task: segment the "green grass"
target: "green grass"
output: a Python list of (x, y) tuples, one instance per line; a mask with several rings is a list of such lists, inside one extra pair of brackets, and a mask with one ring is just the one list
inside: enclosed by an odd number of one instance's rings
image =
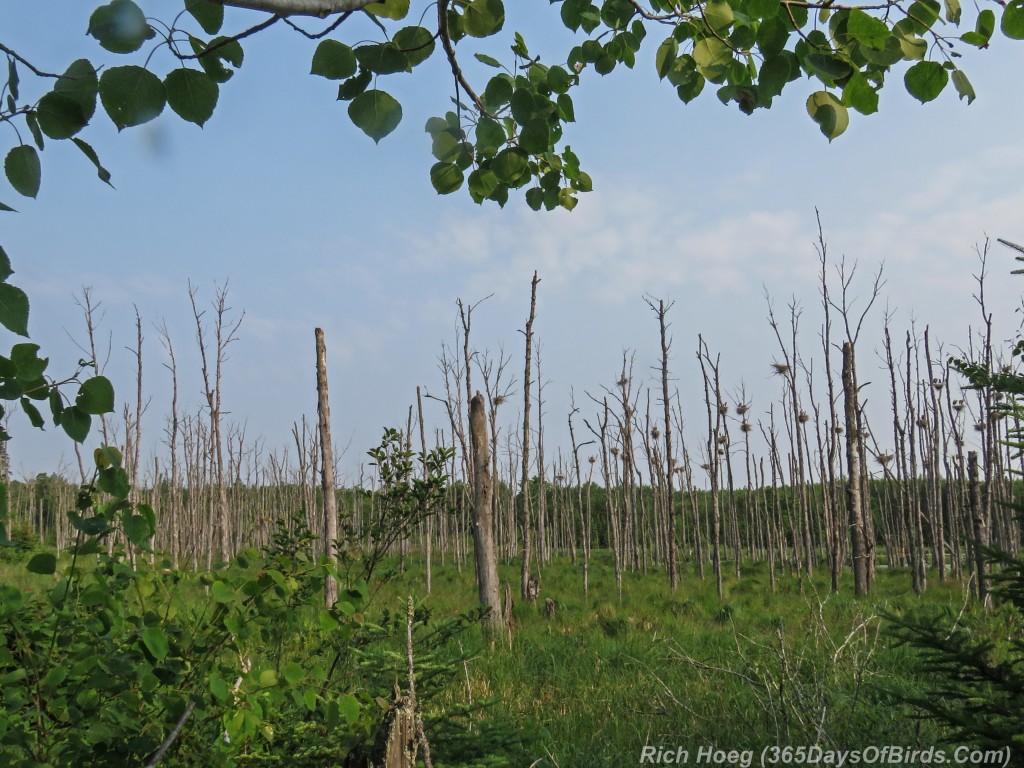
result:
[[(582, 594), (582, 568), (560, 560), (543, 569), (541, 598), (536, 605), (516, 600), (514, 638), (490, 648), (478, 634), (468, 672), (474, 697), (493, 696), (497, 700), (489, 716), (517, 723), (533, 737), (533, 756), (552, 768), (635, 765), (644, 744), (691, 748), (714, 744), (727, 749), (810, 744), (845, 749), (884, 743), (930, 746), (942, 735), (891, 698), (890, 690), (918, 689), (923, 682), (912, 674), (907, 652), (886, 643), (881, 616), (926, 602), (960, 608), (962, 597), (958, 582), (933, 583), (922, 600), (913, 595), (907, 574), (880, 568), (869, 600), (854, 600), (851, 582), (843, 581), (839, 595), (830, 595), (827, 570), (811, 580), (782, 576), (772, 594), (765, 564), (748, 564), (740, 578), (726, 578), (723, 602), (718, 599), (713, 578), (700, 581), (689, 568), (678, 591), (671, 593), (664, 573), (624, 574), (621, 597), (617, 592), (609, 555), (599, 552), (591, 564), (589, 595)], [(433, 594), (426, 598), (422, 563), (410, 558), (404, 575), (392, 582), (379, 598), (384, 602), (409, 594), (421, 597), (440, 616), (467, 609), (476, 601), (472, 567), (434, 567)], [(518, 585), (518, 564), (501, 567), (502, 581)], [(543, 598), (553, 598), (558, 609), (550, 623), (544, 616)], [(451, 697), (467, 696), (465, 679)]]
[[(884, 635), (884, 615), (925, 603), (961, 610), (963, 599), (959, 582), (932, 580), (924, 598), (914, 596), (907, 573), (880, 567), (870, 599), (854, 600), (851, 580), (844, 580), (839, 595), (831, 595), (825, 568), (811, 580), (780, 576), (773, 594), (765, 564), (747, 564), (738, 580), (730, 564), (725, 567), (724, 600), (719, 600), (710, 567), (702, 582), (687, 563), (679, 590), (670, 592), (664, 572), (624, 573), (621, 594), (617, 591), (610, 554), (598, 551), (591, 562), (589, 594), (582, 594), (582, 567), (560, 560), (542, 569), (542, 594), (535, 605), (518, 599), (519, 563), (501, 566), (502, 581), (514, 585), (514, 636), (489, 645), (478, 626), (460, 637), (436, 659), (448, 667), (442, 689), (429, 698), (428, 723), (469, 704), (490, 700), (492, 704), (472, 715), (464, 740), (479, 742), (474, 758), (457, 762), (451, 727), (433, 731), (440, 746), (434, 765), (564, 768), (636, 765), (643, 745), (689, 748), (760, 749), (767, 746), (819, 745), (827, 749), (849, 749), (887, 743), (926, 747), (939, 743), (943, 735), (891, 696), (892, 690), (919, 691), (924, 682), (913, 673), (908, 651), (891, 646)], [(403, 571), (380, 591), (369, 610), (368, 621), (377, 622), (384, 610), (403, 616), (406, 596), (413, 595), (440, 620), (475, 607), (477, 593), (472, 562), (458, 570), (451, 562), (434, 568), (432, 595), (426, 596), (423, 561), (410, 556)], [(39, 595), (52, 586), (56, 577), (31, 575), (24, 570), (23, 562), (0, 562), (0, 581)], [(380, 668), (364, 679), (386, 697), (395, 678), (404, 679), (402, 632), (382, 642), (394, 655), (394, 668)], [(289, 653), (316, 653), (319, 641), (315, 632)], [(555, 615), (549, 622), (544, 613), (544, 598), (555, 600)], [(480, 756), (479, 743), (494, 745), (492, 760)], [(194, 600), (187, 585), (177, 598)], [(297, 731), (284, 722), (278, 731)]]

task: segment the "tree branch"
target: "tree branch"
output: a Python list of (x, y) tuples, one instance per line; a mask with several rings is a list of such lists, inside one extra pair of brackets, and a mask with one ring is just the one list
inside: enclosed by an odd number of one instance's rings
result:
[(226, 6), (236, 7), (269, 12), (279, 16), (291, 16), (295, 15), (314, 16), (322, 18), (339, 13), (347, 13), (359, 10), (370, 4), (380, 0), (214, 0)]
[(29, 61), (10, 48), (0, 43), (0, 51), (7, 54), (25, 66), (36, 75), (40, 77), (55, 78), (60, 78), (61, 75), (44, 71), (37, 68)]
[(448, 28), (447, 13), (449, 3), (448, 0), (438, 0), (437, 6), (438, 12), (438, 36), (450, 64), (456, 82), (466, 93), (482, 116), (492, 116), (486, 108), (463, 74), (459, 66)]

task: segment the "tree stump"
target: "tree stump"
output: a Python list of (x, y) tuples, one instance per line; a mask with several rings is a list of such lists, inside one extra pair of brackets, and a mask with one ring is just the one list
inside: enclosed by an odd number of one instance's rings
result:
[(527, 585), (527, 594), (526, 596), (529, 601), (534, 601), (538, 598), (540, 590), (538, 582), (535, 579), (529, 578)]
[(554, 616), (556, 608), (556, 605), (554, 600), (550, 598), (546, 598), (545, 603), (545, 614), (548, 621), (550, 621)]
[(391, 705), (378, 731), (370, 758), (370, 768), (415, 768), (419, 742), (417, 716), (414, 702), (411, 698), (403, 696), (396, 683), (395, 690)]

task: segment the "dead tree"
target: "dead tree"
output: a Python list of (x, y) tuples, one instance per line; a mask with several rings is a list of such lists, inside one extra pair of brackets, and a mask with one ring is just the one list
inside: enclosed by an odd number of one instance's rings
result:
[[(706, 469), (709, 475), (712, 512), (712, 555), (718, 596), (720, 600), (724, 598), (723, 581), (721, 562), (721, 515), (719, 486), (720, 454), (725, 452), (720, 442), (722, 416), (718, 358), (712, 361), (706, 342), (699, 336), (697, 354), (703, 378), (708, 420), (707, 461)], [(712, 399), (712, 385), (714, 389), (714, 403)], [(711, 371), (710, 377), (708, 373), (709, 367)]]
[(473, 530), (476, 572), (480, 601), (489, 611), (486, 621), (489, 632), (495, 637), (503, 624), (499, 593), (500, 584), (498, 577), (492, 501), (493, 489), (493, 478), (491, 474), (491, 446), (488, 436), (488, 420), (483, 395), (477, 392), (470, 402), (470, 431), (473, 461)]
[(848, 341), (843, 344), (843, 376), (848, 471), (847, 484), (848, 516), (853, 564), (855, 594), (859, 597), (865, 596), (869, 590), (868, 573), (868, 550), (866, 538), (865, 513), (860, 479), (861, 475), (861, 441), (858, 432), (858, 393), (854, 357), (854, 342)]
[(533, 332), (533, 324), (535, 320), (537, 288), (539, 280), (536, 270), (531, 283), (531, 294), (530, 311), (524, 332), (525, 340), (525, 361), (523, 387), (524, 405), (521, 452), (521, 476), (520, 489), (521, 501), (520, 524), (522, 543), (521, 578), (521, 594), (524, 599), (529, 599), (531, 576), (531, 511), (529, 482), (530, 478), (530, 449), (531, 375)]
[[(326, 347), (323, 328), (315, 328), (316, 363), (316, 384), (318, 400), (318, 426), (320, 439), (321, 481), (323, 500), (323, 525), (324, 545), (329, 563), (333, 567), (337, 561), (337, 555), (338, 521), (336, 487), (328, 387)], [(336, 604), (338, 593), (338, 584), (333, 576), (329, 573), (325, 578), (325, 604), (329, 608)]]
[(205, 396), (207, 402), (210, 431), (210, 446), (213, 451), (213, 463), (212, 468), (217, 495), (217, 521), (221, 560), (226, 563), (232, 555), (232, 521), (226, 493), (224, 467), (222, 429), (222, 373), (228, 346), (237, 339), (237, 332), (244, 317), (244, 311), (235, 319), (228, 318), (231, 309), (227, 304), (228, 289), (226, 285), (217, 287), (213, 304), (215, 315), (213, 329), (214, 336), (212, 366), (207, 340), (207, 328), (204, 321), (205, 311), (200, 311), (196, 304), (197, 290), (190, 285), (189, 294), (196, 326)]
[(665, 506), (667, 518), (667, 548), (666, 563), (670, 589), (675, 590), (678, 586), (676, 517), (674, 509), (674, 488), (673, 483), (675, 464), (672, 451), (671, 404), (669, 393), (669, 379), (668, 364), (671, 341), (667, 334), (668, 329), (667, 314), (675, 303), (671, 301), (668, 305), (660, 298), (656, 309), (652, 299), (646, 298), (648, 305), (657, 316), (659, 324), (661, 356), (660, 374), (664, 415)]

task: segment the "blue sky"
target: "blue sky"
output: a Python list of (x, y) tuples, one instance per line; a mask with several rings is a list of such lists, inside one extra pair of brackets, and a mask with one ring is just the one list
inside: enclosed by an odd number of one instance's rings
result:
[[(134, 304), (144, 318), (147, 451), (158, 452), (168, 405), (168, 378), (155, 324), (167, 321), (178, 355), (184, 408), (200, 408), (201, 387), (187, 289), (190, 280), (207, 303), (217, 283), (229, 282), (231, 305), (246, 314), (225, 372), (225, 409), (270, 451), (288, 447), (292, 422), (315, 415), (313, 328), (326, 328), (336, 441), (350, 447), (340, 466), (350, 480), (383, 426), (403, 423), (418, 384), (434, 394), (443, 390), (437, 363), (442, 343), (455, 344), (457, 297), (471, 303), (493, 294), (474, 314), (473, 347), (510, 353), (517, 382), (522, 378), (522, 337), (533, 270), (541, 275), (536, 331), (542, 349), (550, 455), (568, 443), (564, 427), (571, 390), (580, 405), (616, 380), (624, 350), (636, 350), (636, 382), (653, 385), (657, 351), (656, 323), (642, 295), (673, 299), (674, 370), (695, 444), (702, 411), (694, 353), (699, 332), (720, 353), (725, 390), (745, 385), (760, 416), (779, 391), (768, 366), (778, 352), (765, 318), (767, 290), (781, 313), (794, 296), (804, 306), (802, 348), (820, 366), (815, 207), (821, 212), (832, 256), (860, 260), (862, 294), (877, 263), (885, 261), (886, 287), (862, 337), (861, 379), (879, 381), (869, 398), (887, 399), (877, 368), (881, 318), (888, 305), (896, 339), (913, 324), (954, 349), (981, 317), (972, 298), (977, 246), (987, 234), (1024, 242), (1024, 149), (1017, 138), (1023, 117), (1018, 76), (1024, 48), (997, 33), (991, 51), (968, 53), (963, 64), (979, 96), (969, 107), (950, 89), (931, 104), (920, 106), (891, 76), (876, 116), (855, 116), (847, 133), (829, 145), (803, 109), (809, 85), (795, 82), (770, 110), (748, 117), (719, 103), (711, 90), (686, 106), (654, 75), (652, 43), (635, 70), (590, 77), (575, 95), (577, 122), (567, 137), (596, 183), (574, 212), (533, 213), (515, 196), (505, 208), (475, 206), (463, 192), (439, 198), (430, 186), (426, 117), (446, 111), (452, 84), (439, 54), (412, 75), (391, 76), (383, 83), (405, 106), (405, 120), (379, 147), (351, 125), (329, 82), (308, 74), (313, 44), (276, 27), (247, 41), (245, 65), (222, 90), (216, 114), (203, 130), (168, 115), (119, 136), (104, 115), (83, 132), (113, 175), (114, 191), (104, 186), (75, 148), (53, 145), (43, 153), (43, 185), (38, 201), (27, 201), (0, 184), (0, 198), (20, 211), (0, 218), (0, 239), (32, 301), (31, 335), (50, 356), (53, 374), (70, 371), (85, 333), (73, 296), (87, 285), (106, 312), (100, 330), (112, 350), (106, 372), (126, 397), (133, 383)], [(40, 0), (0, 7), (1, 40), (44, 68), (59, 69), (78, 56), (106, 59), (84, 32), (93, 3)], [(66, 438), (33, 431), (15, 417), (11, 467), (16, 475), (51, 470), (73, 455)], [(1013, 254), (997, 245), (991, 254), (988, 298), (1000, 339), (1016, 330), (1020, 285), (1008, 276)], [(538, 51), (557, 50), (566, 41), (547, 2), (510, 2), (507, 30), (519, 29)], [(234, 10), (227, 26), (240, 29), (260, 17)], [(441, 427), (444, 415), (437, 403), (427, 405), (430, 422)], [(149, 14), (164, 16), (170, 3), (140, 3)], [(481, 50), (504, 52), (507, 43), (482, 42)], [(519, 394), (503, 416), (514, 423)], [(16, 140), (5, 126), (3, 151)]]

